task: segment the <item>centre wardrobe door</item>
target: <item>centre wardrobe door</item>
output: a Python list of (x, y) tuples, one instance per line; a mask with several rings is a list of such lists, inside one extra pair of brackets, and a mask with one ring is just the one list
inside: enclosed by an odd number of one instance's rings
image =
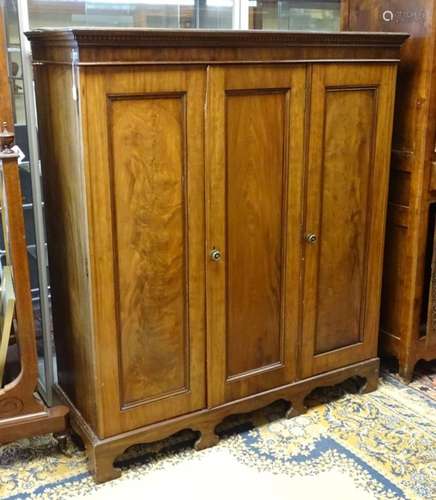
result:
[(301, 220), (306, 69), (304, 65), (209, 67), (207, 85), (206, 144), (207, 310), (208, 350), (208, 405), (215, 406), (292, 382), (297, 374), (297, 342), (300, 293)]

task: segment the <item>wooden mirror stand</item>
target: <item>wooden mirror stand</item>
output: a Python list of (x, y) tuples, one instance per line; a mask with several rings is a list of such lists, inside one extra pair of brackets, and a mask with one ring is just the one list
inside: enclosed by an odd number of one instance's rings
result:
[[(5, 240), (9, 262), (12, 268), (14, 290), (16, 299), (15, 310), (15, 332), (19, 348), (20, 362), (20, 372), (17, 378), (0, 389), (0, 445), (22, 438), (47, 433), (62, 433), (67, 427), (68, 408), (64, 406), (47, 407), (36, 393), (38, 374), (34, 321), (31, 295), (21, 191), (17, 155), (14, 153), (10, 154), (0, 151), (0, 188), (3, 194), (2, 199), (3, 220), (7, 225), (7, 236)], [(7, 122), (11, 131), (12, 111), (8, 81), (7, 60), (2, 3), (0, 3), (0, 119)]]

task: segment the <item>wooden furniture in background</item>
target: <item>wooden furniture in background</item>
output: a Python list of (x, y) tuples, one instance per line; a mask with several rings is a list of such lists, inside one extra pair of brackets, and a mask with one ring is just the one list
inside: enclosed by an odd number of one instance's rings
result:
[[(0, 151), (0, 183), (3, 225), (8, 266), (11, 265), (13, 284), (16, 302), (15, 307), (15, 332), (19, 347), (21, 372), (17, 378), (0, 389), (0, 445), (25, 437), (52, 432), (64, 432), (67, 426), (68, 407), (61, 405), (48, 409), (36, 394), (38, 374), (34, 324), (28, 265), (21, 192), (17, 156)], [(0, 123), (6, 120), (9, 130), (13, 132), (11, 103), (9, 90), (6, 45), (4, 34), (3, 2), (0, 2)]]
[(436, 64), (435, 55), (436, 33), (436, 0), (348, 0), (348, 24), (344, 21), (345, 29), (360, 31), (367, 30), (394, 32), (404, 30), (412, 35), (402, 49), (398, 80), (392, 155), (381, 317), (382, 345), (383, 351), (398, 358), (400, 375), (407, 381), (411, 380), (416, 362), (421, 359), (428, 360), (436, 358), (436, 346), (432, 336), (428, 335), (431, 319), (428, 313), (432, 255), (434, 251), (433, 240), (436, 212)]
[(429, 288), (428, 311), (428, 316), (426, 328), (426, 346), (428, 351), (435, 353), (436, 351), (436, 229), (433, 227), (433, 249), (431, 271), (430, 284)]
[(59, 373), (59, 393), (72, 408), (72, 428), (83, 437), (97, 482), (119, 476), (113, 460), (131, 445), (161, 439), (188, 427), (200, 433), (197, 450), (217, 443), (216, 426), (228, 415), (252, 411), (281, 398), (291, 402), (290, 415), (304, 411), (304, 398), (317, 386), (333, 385), (357, 374), (367, 380), (366, 391), (377, 387), (378, 369), (377, 346), (383, 243), (395, 82), (400, 45), (407, 35), (315, 33), (73, 29), (33, 31), (27, 34), (32, 43), (41, 144), (53, 309)]

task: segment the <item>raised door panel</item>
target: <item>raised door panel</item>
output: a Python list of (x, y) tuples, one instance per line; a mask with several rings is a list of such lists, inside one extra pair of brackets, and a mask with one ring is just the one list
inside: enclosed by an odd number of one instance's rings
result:
[(207, 243), (209, 252), (219, 250), (222, 256), (218, 262), (209, 257), (207, 267), (208, 353), (208, 404), (214, 406), (291, 382), (296, 375), (300, 274), (301, 188), (302, 178), (305, 95), (305, 67), (253, 67), (211, 67), (208, 71), (208, 97), (206, 118), (207, 218)]
[(109, 97), (110, 135), (112, 150), (112, 182), (116, 279), (115, 287), (118, 306), (118, 318), (121, 374), (120, 383), (122, 408), (127, 408), (139, 402), (143, 403), (170, 394), (186, 391), (188, 386), (189, 361), (187, 329), (187, 259), (185, 244), (187, 216), (184, 151), (185, 134), (184, 127), (185, 98), (183, 93), (128, 96), (118, 95)]
[(96, 143), (100, 156), (88, 170), (93, 218), (91, 233), (93, 260), (91, 272), (94, 286), (94, 313), (100, 374), (111, 396), (103, 401), (103, 434), (109, 435), (197, 410), (205, 407), (204, 226), (204, 199), (203, 122), (205, 91), (205, 72), (200, 70), (151, 70), (87, 72), (87, 103), (86, 110), (89, 146)]
[(305, 267), (302, 374), (306, 377), (376, 356), (380, 297), (380, 284), (385, 222), (395, 67), (388, 65), (314, 65), (312, 79), (311, 120), (306, 205), (305, 242)]

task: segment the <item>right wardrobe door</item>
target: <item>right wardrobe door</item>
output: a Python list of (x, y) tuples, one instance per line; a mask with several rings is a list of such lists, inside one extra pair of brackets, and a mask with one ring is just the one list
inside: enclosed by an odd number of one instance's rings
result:
[(381, 277), (392, 124), (394, 78), (396, 74), (396, 66), (388, 64), (328, 64), (313, 65), (312, 76), (308, 168), (306, 187), (306, 215), (303, 235), (305, 260), (303, 332), (301, 367), (301, 377), (307, 377), (377, 356)]

